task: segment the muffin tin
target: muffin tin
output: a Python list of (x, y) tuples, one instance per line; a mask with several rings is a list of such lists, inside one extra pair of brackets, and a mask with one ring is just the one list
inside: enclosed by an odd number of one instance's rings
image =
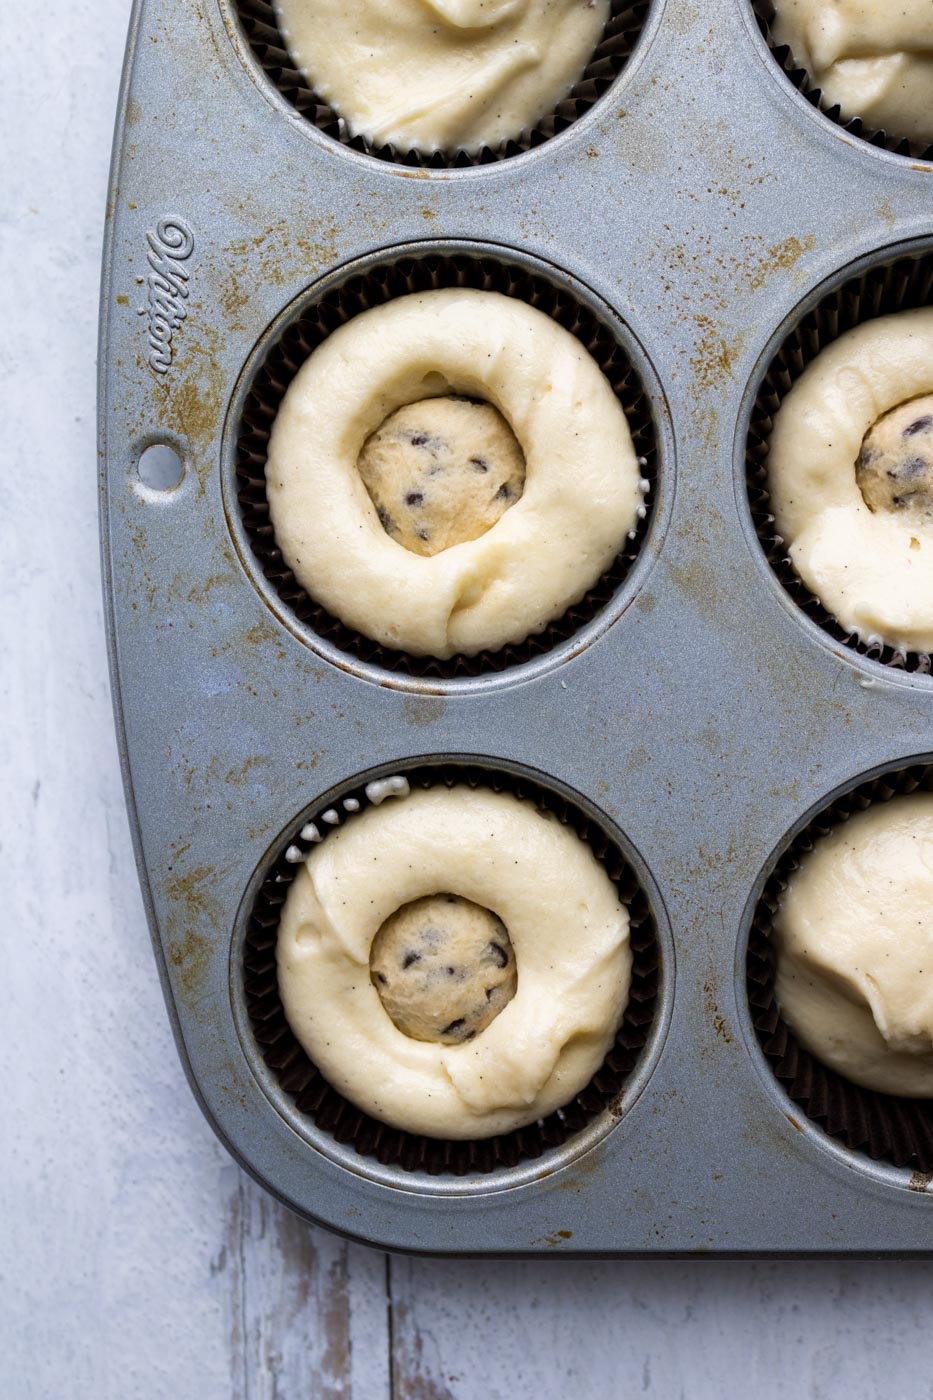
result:
[[(910, 784), (930, 761), (933, 682), (925, 661), (854, 648), (788, 584), (760, 491), (761, 430), (789, 342), (850, 287), (888, 281), (933, 256), (933, 165), (847, 130), (797, 91), (768, 45), (751, 0), (659, 0), (645, 8), (622, 74), (527, 145), (480, 164), (414, 165), (368, 154), (304, 115), (279, 88), (232, 0), (141, 0), (133, 12), (108, 207), (102, 305), (100, 420), (103, 561), (118, 730), (137, 855), (156, 956), (182, 1059), (206, 1117), (243, 1166), (290, 1207), (345, 1234), (393, 1249), (476, 1254), (930, 1254), (933, 1250), (932, 1177), (909, 1143), (853, 1133), (801, 1093), (776, 1049), (767, 996), (766, 924), (759, 905), (819, 813), (865, 783)], [(644, 529), (584, 610), (530, 646), (454, 667), (423, 667), (352, 644), (294, 594), (255, 541), (247, 407), (285, 330), (385, 277), (462, 275), (456, 269), (551, 289), (564, 315), (591, 317), (641, 399), (651, 486)], [(652, 939), (644, 1019), (626, 1057), (594, 1082), (585, 1112), (534, 1132), (517, 1150), (420, 1156), (364, 1135), (346, 1108), (318, 1113), (262, 1031), (278, 872), (304, 822), (398, 771), (522, 786), (583, 823), (598, 849), (617, 852)]]

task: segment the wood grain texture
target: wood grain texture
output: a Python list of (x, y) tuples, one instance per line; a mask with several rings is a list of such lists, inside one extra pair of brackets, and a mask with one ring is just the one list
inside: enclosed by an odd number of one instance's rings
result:
[(320, 1397), (325, 1400), (384, 1395), (388, 1387), (388, 1317), (385, 1262), (379, 1253), (348, 1244), (325, 1231), (315, 1230), (283, 1208), (238, 1171), (226, 1210), (230, 1241), (223, 1262), (228, 1271), (232, 1354), (242, 1359), (242, 1368), (234, 1380), (235, 1400), (290, 1400), (294, 1397)]
[(519, 1397), (688, 1397), (693, 1400), (754, 1397), (759, 1400), (840, 1400), (844, 1397), (931, 1396), (933, 1382), (920, 1360), (927, 1347), (933, 1305), (925, 1296), (932, 1274), (927, 1264), (730, 1262), (576, 1263), (483, 1263), (393, 1259), (394, 1400), (515, 1400)]
[(0, 1391), (1, 1400), (441, 1400), (560, 1400), (569, 1395), (838, 1400), (925, 1400), (933, 1394), (929, 1358), (933, 1265), (823, 1264), (522, 1264), (386, 1259), (298, 1222), (243, 1175), (212, 1137), (184, 1081), (165, 1015), (137, 887), (113, 740), (97, 566), (94, 399), (98, 264), (110, 137), (130, 0), (46, 0), (42, 24), (23, 27), (21, 6), (0, 5), (4, 77), (0, 90), (2, 205), (0, 240), (5, 334), (0, 343), (4, 408), (0, 634), (0, 863), (3, 963), (0, 1140)]

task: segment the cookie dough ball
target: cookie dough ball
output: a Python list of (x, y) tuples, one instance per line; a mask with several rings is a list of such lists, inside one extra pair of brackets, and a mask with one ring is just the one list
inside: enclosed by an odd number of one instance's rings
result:
[(926, 0), (831, 0), (775, 0), (774, 36), (778, 44), (788, 44), (796, 62), (805, 68), (829, 105), (839, 104), (844, 119), (860, 118), (867, 126), (924, 143), (933, 141), (933, 6)]
[(415, 554), (429, 556), (484, 535), (521, 496), (524, 488), (525, 462), (523, 451), (505, 419), (491, 404), (453, 395), (422, 400), (396, 410), (366, 442), (357, 467), (387, 535)]
[(512, 998), (517, 988), (516, 960), (505, 925), (490, 910), (452, 894), (439, 894), (419, 899), (402, 907), (383, 924), (372, 946), (371, 975), (386, 1011), (398, 1029), (413, 1039), (441, 1044), (458, 1044), (470, 1040), (487, 1027)]
[(903, 404), (880, 418), (866, 436), (856, 466), (857, 482), (866, 503), (872, 511), (912, 511), (933, 517), (933, 393)]
[(777, 955), (776, 996), (784, 1018), (808, 1051), (855, 1084), (889, 1094), (933, 1099), (933, 794), (913, 793), (870, 806), (820, 839), (789, 881), (773, 925)]

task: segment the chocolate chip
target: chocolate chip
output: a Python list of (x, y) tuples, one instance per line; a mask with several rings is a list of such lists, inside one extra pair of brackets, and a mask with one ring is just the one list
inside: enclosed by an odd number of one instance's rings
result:
[(382, 528), (387, 532), (391, 532), (397, 528), (391, 517), (383, 508), (379, 508), (377, 513)]
[(460, 1018), (453, 1021), (441, 1031), (441, 1035), (445, 1036), (457, 1033), (465, 1027), (466, 1023), (465, 1018)]
[(933, 416), (925, 416), (916, 420), (905, 428), (902, 432), (902, 437), (910, 437), (929, 430), (933, 428)]
[(416, 532), (418, 538), (425, 542), (429, 541), (429, 532), (423, 527), (419, 527)]
[(509, 959), (507, 950), (499, 944), (495, 942), (491, 942), (487, 945), (489, 954), (499, 967), (503, 968), (507, 966)]
[(929, 464), (922, 459), (918, 457), (904, 463), (901, 468), (900, 475), (904, 478), (910, 480), (923, 475), (929, 470)]
[(455, 976), (455, 968), (451, 966), (447, 966), (445, 969), (446, 974), (449, 976)]
[(497, 491), (495, 499), (509, 500), (512, 496), (512, 491), (508, 483), (503, 483)]
[(472, 457), (470, 460), (470, 464), (479, 472), (484, 473), (488, 472), (489, 468), (488, 463), (483, 459), (479, 457)]
[(422, 955), (416, 951), (413, 950), (406, 953), (402, 963), (403, 970), (408, 968), (414, 964), (421, 961)]
[(410, 507), (419, 507), (423, 505), (424, 501), (423, 493), (417, 492), (409, 492), (404, 499), (406, 505)]
[(384, 974), (380, 972), (375, 972), (375, 979), (382, 985), (387, 985), (388, 980)]
[(429, 437), (427, 434), (419, 433), (413, 435), (410, 440), (413, 447), (424, 447), (429, 441)]

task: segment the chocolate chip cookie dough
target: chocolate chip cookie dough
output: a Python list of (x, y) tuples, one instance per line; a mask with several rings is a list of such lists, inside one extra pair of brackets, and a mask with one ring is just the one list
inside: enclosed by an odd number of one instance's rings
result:
[(526, 467), (523, 452), (503, 416), (490, 404), (450, 396), (424, 400), (399, 409), (365, 442), (357, 467), (387, 534), (413, 553), (430, 556), (483, 535), (522, 496)]
[[(331, 1085), (363, 1111), (403, 1131), (459, 1140), (488, 1137), (527, 1125), (571, 1101), (599, 1069), (621, 1022), (628, 999), (631, 964), (628, 915), (611, 880), (585, 843), (568, 827), (513, 795), (459, 786), (420, 791), (355, 815), (314, 848), (289, 890), (279, 926), (277, 953), (279, 989), (290, 1028)], [(427, 976), (407, 994), (399, 978), (426, 962), (429, 949), (433, 968), (462, 968), (465, 1001), (452, 1001), (442, 979)], [(491, 1018), (460, 1035), (445, 1018), (470, 1020), (480, 985), (493, 990), (497, 1005)]]
[(927, 395), (902, 404), (880, 418), (866, 436), (856, 466), (856, 479), (863, 497), (871, 511), (917, 513), (925, 518), (933, 515), (933, 395)]
[(400, 151), (477, 151), (516, 137), (552, 111), (579, 80), (600, 39), (609, 15), (609, 0), (390, 0), (273, 0), (279, 25), (293, 60), (317, 94), (342, 116), (354, 136), (362, 136), (376, 146), (390, 144)]
[(402, 907), (383, 924), (373, 943), (370, 960), (372, 980), (388, 1014), (400, 1031), (414, 1039), (456, 1045), (471, 1039), (484, 1030), (514, 996), (517, 983), (516, 966), (511, 941), (503, 922), (488, 910), (449, 892), (420, 899)]
[[(327, 337), (300, 369), (284, 396), (271, 434), (266, 465), (267, 496), (277, 545), (304, 590), (345, 625), (393, 650), (442, 658), (498, 649), (542, 630), (585, 595), (616, 558), (644, 510), (639, 466), (624, 412), (597, 364), (576, 338), (545, 314), (512, 297), (469, 288), (410, 294), (364, 312)], [(486, 412), (456, 403), (457, 397), (482, 401)], [(415, 439), (444, 436), (434, 452)]]
[(869, 127), (920, 142), (933, 142), (933, 5), (927, 0), (815, 0), (774, 0), (776, 15), (772, 30), (777, 44), (788, 44), (797, 63), (805, 68), (830, 105), (838, 104), (845, 119), (859, 118)]
[(775, 417), (768, 457), (769, 489), (777, 530), (801, 579), (844, 628), (867, 642), (878, 641), (906, 652), (927, 653), (933, 650), (933, 513), (931, 509), (931, 439), (928, 422), (933, 394), (933, 308), (922, 308), (881, 317), (858, 326), (821, 351), (788, 393)]
[(807, 1050), (855, 1084), (887, 1094), (933, 1099), (933, 795), (914, 793), (870, 806), (822, 838), (791, 877), (774, 921), (777, 965), (775, 992), (783, 1017)]

